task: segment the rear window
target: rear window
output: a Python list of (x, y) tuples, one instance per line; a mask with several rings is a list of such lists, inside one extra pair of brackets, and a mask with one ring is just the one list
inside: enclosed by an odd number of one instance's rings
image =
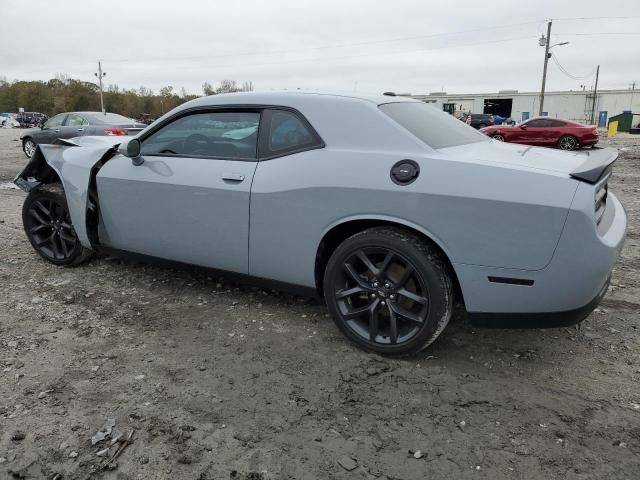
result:
[(379, 107), (382, 111), (426, 144), (435, 149), (443, 148), (489, 140), (487, 136), (481, 133), (452, 116), (425, 103), (410, 102), (383, 104)]
[(128, 118), (118, 114), (110, 113), (100, 114), (102, 113), (82, 113), (92, 124), (114, 125), (118, 125), (131, 124), (135, 122)]

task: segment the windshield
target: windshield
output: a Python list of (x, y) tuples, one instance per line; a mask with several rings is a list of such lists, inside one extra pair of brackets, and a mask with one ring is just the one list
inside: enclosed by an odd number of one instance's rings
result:
[(110, 113), (101, 114), (101, 113), (84, 113), (80, 114), (85, 117), (91, 124), (112, 125), (116, 125), (131, 124), (135, 122), (133, 120), (118, 114)]
[(395, 121), (432, 148), (436, 149), (490, 140), (488, 137), (452, 116), (425, 103), (410, 102), (380, 104), (381, 110)]

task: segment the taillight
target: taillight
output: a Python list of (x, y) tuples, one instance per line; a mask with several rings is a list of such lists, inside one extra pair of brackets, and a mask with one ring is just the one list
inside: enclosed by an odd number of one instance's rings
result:
[(105, 128), (104, 131), (105, 135), (112, 136), (123, 136), (127, 135), (126, 131), (122, 129), (118, 128)]

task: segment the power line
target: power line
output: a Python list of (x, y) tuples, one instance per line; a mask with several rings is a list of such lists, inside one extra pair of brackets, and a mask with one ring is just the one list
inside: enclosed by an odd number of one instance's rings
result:
[[(407, 50), (395, 50), (380, 52), (342, 56), (324, 57), (320, 57), (283, 61), (279, 61), (256, 63), (251, 63), (251, 67), (300, 63), (305, 63), (332, 60), (338, 60), (377, 56), (388, 55), (392, 55), (430, 51), (454, 48), (480, 45), (495, 44), (527, 39), (537, 38), (537, 35), (528, 35), (526, 36), (507, 38), (482, 42), (475, 41), (471, 43), (452, 45), (448, 45), (437, 47), (431, 47)], [(216, 68), (235, 67), (243, 66), (240, 64), (236, 63), (234, 64), (228, 64), (216, 65)], [(200, 58), (210, 58), (205, 56)], [(115, 59), (111, 62), (117, 62)], [(184, 59), (182, 56), (180, 59)]]
[(591, 33), (556, 33), (556, 35), (577, 36), (588, 36), (611, 35), (640, 35), (640, 32), (595, 32)]
[[(180, 55), (180, 59), (185, 60), (229, 58), (253, 56), (283, 55), (293, 53), (307, 53), (311, 51), (342, 48), (348, 48), (375, 45), (405, 41), (442, 37), (506, 29), (536, 24), (538, 25), (542, 20), (533, 20), (531, 21), (522, 22), (511, 24), (504, 24), (491, 26), (450, 32), (441, 32), (423, 35), (398, 37), (378, 40), (366, 41), (361, 41), (304, 48), (305, 49), (263, 51), (245, 52), (211, 55), (207, 54), (184, 56)], [(640, 18), (640, 16), (619, 17), (599, 16), (594, 17), (566, 17), (553, 20), (589, 20), (612, 19), (627, 19)], [(604, 32), (602, 33), (568, 33), (564, 35), (582, 35), (586, 36), (595, 35), (635, 35), (640, 34), (640, 32)], [(108, 59), (113, 63), (120, 63), (137, 62), (140, 60), (134, 58), (124, 59), (121, 58), (117, 59)], [(160, 56), (158, 57), (145, 57), (145, 59), (166, 61), (167, 56)]]
[[(449, 32), (441, 32), (423, 35), (399, 37), (378, 40), (328, 45), (290, 50), (278, 50), (258, 52), (246, 52), (211, 55), (207, 54), (186, 56), (180, 56), (181, 59), (198, 59), (205, 58), (210, 59), (231, 57), (246, 56), (279, 55), (291, 53), (305, 53), (315, 50), (321, 50), (337, 48), (347, 48), (397, 42), (402, 41), (423, 39), (482, 32), (505, 29), (534, 24), (538, 23), (538, 20), (506, 25), (501, 25)], [(137, 59), (109, 59), (110, 62), (116, 62), (120, 63), (131, 62), (137, 62)], [(159, 57), (145, 57), (154, 59), (165, 60), (167, 56)]]
[(554, 18), (554, 20), (592, 20), (613, 19), (635, 19), (640, 18), (640, 16), (595, 16), (593, 17), (568, 17)]
[(595, 71), (596, 70), (590, 71), (592, 72), (587, 75), (583, 76), (579, 76), (573, 75), (566, 70), (560, 63), (558, 58), (556, 54), (554, 53), (551, 57), (556, 65), (560, 70), (563, 73), (568, 77), (574, 80), (585, 80), (592, 77), (594, 75)]

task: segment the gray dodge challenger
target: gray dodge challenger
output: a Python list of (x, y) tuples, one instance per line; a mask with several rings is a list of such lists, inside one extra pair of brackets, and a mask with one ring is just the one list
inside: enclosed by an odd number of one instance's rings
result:
[(471, 320), (485, 325), (553, 327), (582, 321), (603, 298), (625, 237), (627, 216), (619, 201), (607, 188), (612, 166), (618, 155), (614, 148), (575, 153), (497, 142), (443, 112), (421, 102), (394, 96), (365, 97), (294, 92), (290, 93), (237, 93), (195, 99), (172, 110), (133, 138), (85, 136), (38, 147), (14, 183), (29, 193), (22, 209), (27, 238), (39, 254), (54, 265), (76, 266), (97, 251), (126, 252), (226, 271), (323, 297), (339, 329), (360, 347), (385, 354), (409, 354), (432, 344), (448, 323), (455, 300), (464, 306)]

